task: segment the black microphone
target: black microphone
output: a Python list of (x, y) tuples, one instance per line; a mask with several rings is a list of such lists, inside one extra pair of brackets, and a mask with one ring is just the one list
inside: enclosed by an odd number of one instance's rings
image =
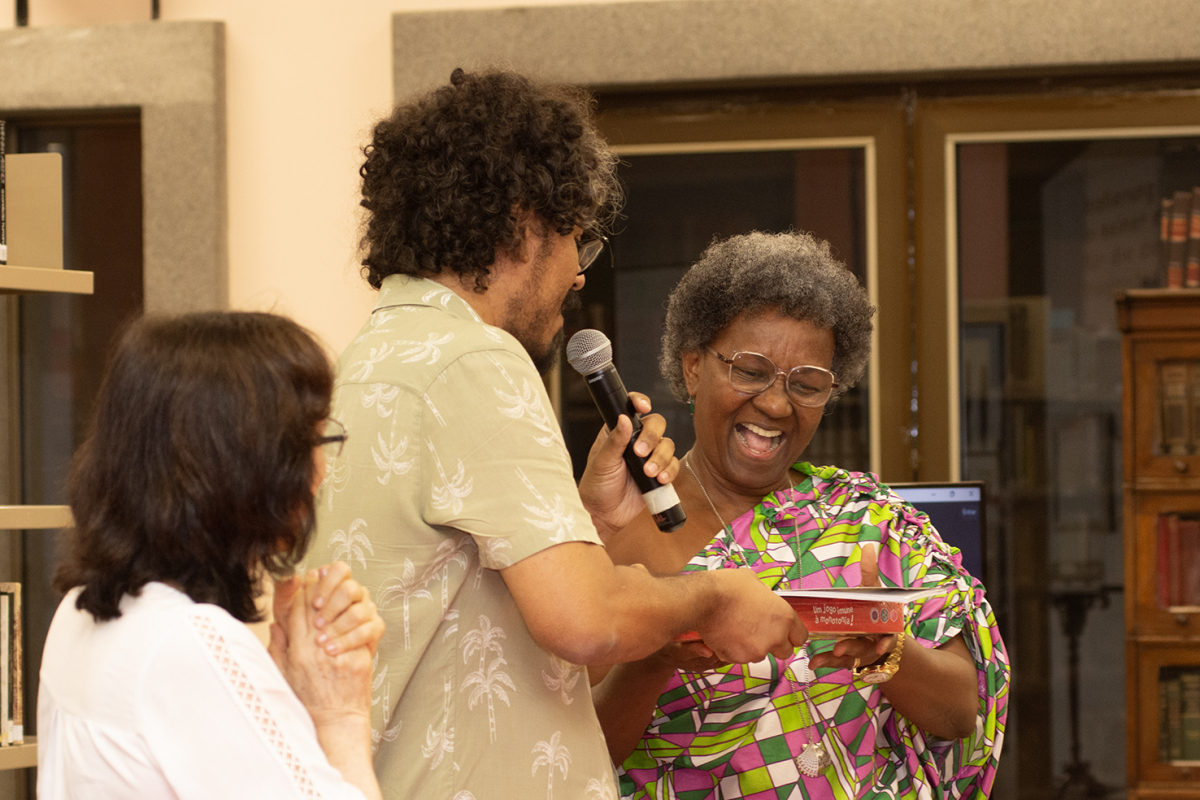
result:
[(640, 490), (656, 524), (661, 531), (670, 532), (678, 530), (687, 519), (673, 485), (659, 483), (643, 471), (647, 459), (634, 453), (633, 446), (642, 428), (640, 419), (612, 361), (612, 345), (602, 332), (592, 329), (583, 329), (574, 334), (566, 346), (566, 356), (571, 366), (584, 377), (593, 399), (609, 429), (614, 431), (620, 415), (626, 414), (633, 423), (633, 434), (623, 456), (628, 469)]

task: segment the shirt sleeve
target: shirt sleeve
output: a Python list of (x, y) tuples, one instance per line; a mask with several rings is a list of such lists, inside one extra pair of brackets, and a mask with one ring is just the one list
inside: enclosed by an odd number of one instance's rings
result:
[(419, 445), (423, 473), (429, 487), (423, 512), (426, 522), (466, 531), (477, 539), (483, 566), (499, 570), (553, 545), (570, 541), (601, 542), (580, 499), (562, 435), (540, 377), (525, 357), (499, 349), (467, 354), (451, 363), (424, 393), (423, 441)]
[(263, 646), (247, 628), (216, 608), (198, 607), (160, 645), (158, 652), (148, 660), (138, 695), (139, 730), (145, 731), (147, 746), (180, 800), (210, 800), (217, 797), (262, 800), (323, 797), (341, 800), (365, 800), (358, 788), (346, 782), (321, 751), (311, 719)]

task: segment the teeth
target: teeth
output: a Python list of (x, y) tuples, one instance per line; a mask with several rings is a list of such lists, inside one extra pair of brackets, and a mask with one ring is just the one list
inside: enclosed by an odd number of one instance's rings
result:
[(743, 423), (744, 427), (756, 434), (763, 437), (773, 438), (781, 435), (781, 431), (769, 431), (751, 423)]

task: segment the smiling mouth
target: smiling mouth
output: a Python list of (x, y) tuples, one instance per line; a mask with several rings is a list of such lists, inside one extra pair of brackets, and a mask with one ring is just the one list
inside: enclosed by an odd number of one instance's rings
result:
[(769, 431), (751, 423), (740, 423), (735, 426), (735, 431), (740, 441), (746, 448), (755, 453), (762, 454), (770, 453), (777, 449), (782, 441), (782, 433), (778, 431)]

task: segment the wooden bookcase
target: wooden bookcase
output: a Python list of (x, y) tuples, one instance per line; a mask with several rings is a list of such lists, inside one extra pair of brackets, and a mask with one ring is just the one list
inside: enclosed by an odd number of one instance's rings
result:
[[(1189, 546), (1166, 519), (1200, 517), (1200, 290), (1145, 290), (1129, 290), (1116, 296), (1118, 325), (1123, 334), (1123, 451), (1128, 788), (1130, 800), (1153, 800), (1200, 796), (1200, 756), (1183, 757), (1181, 749), (1169, 750), (1168, 743), (1181, 740), (1182, 708), (1166, 701), (1164, 680), (1176, 671), (1200, 670), (1200, 591), (1186, 588), (1200, 576), (1200, 539)], [(1200, 738), (1200, 702), (1193, 692), (1194, 703), (1181, 706), (1196, 712), (1194, 729)], [(1181, 385), (1180, 374), (1189, 376)]]
[[(44, 293), (92, 294), (94, 277), (92, 272), (62, 269), (62, 175), (61, 158), (56, 154), (1, 155), (7, 163), (8, 265), (0, 265), (0, 295)], [(56, 529), (71, 526), (72, 520), (68, 506), (43, 506), (0, 505), (0, 532), (11, 533), (34, 529)], [(24, 744), (0, 747), (0, 770), (34, 767), (37, 763), (36, 736), (24, 736)], [(25, 727), (37, 708), (24, 708)]]

